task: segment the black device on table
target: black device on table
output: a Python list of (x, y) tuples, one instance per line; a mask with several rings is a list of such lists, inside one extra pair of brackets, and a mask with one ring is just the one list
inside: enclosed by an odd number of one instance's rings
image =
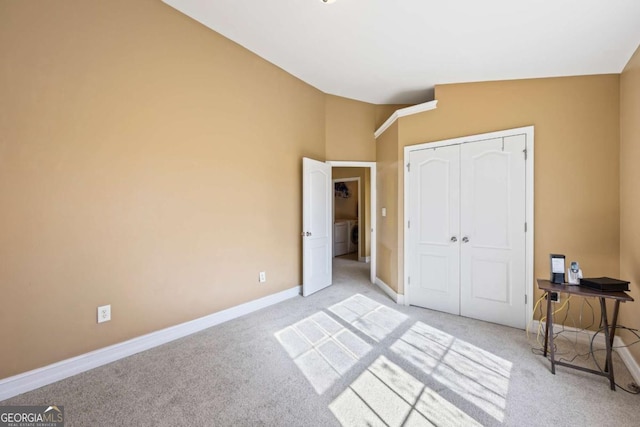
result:
[(586, 287), (594, 290), (603, 291), (611, 291), (613, 292), (620, 291), (622, 292), (629, 291), (629, 282), (611, 278), (607, 277), (598, 277), (596, 278), (584, 278), (580, 279), (580, 286)]
[(556, 284), (560, 284), (565, 283), (565, 255), (559, 254), (550, 254), (550, 282)]

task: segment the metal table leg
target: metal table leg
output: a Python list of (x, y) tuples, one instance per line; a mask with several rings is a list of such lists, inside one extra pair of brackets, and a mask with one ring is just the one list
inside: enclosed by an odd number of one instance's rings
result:
[(615, 391), (615, 385), (613, 369), (612, 360), (612, 344), (613, 338), (610, 333), (609, 329), (608, 318), (606, 310), (606, 303), (605, 298), (600, 297), (601, 312), (604, 329), (605, 336), (606, 354), (605, 372), (608, 372), (608, 377), (610, 381), (610, 388)]
[(555, 351), (554, 346), (553, 323), (553, 313), (551, 296), (549, 292), (547, 292), (547, 320), (546, 324), (545, 345), (544, 355), (546, 358), (547, 350), (549, 348), (551, 365), (551, 370), (552, 374), (555, 374)]
[[(614, 307), (614, 312), (611, 327), (610, 338), (609, 342), (611, 347), (612, 349), (616, 332), (618, 314), (619, 310), (619, 306), (620, 302), (617, 300), (615, 300)], [(608, 373), (608, 362), (607, 364), (606, 362), (604, 371)]]

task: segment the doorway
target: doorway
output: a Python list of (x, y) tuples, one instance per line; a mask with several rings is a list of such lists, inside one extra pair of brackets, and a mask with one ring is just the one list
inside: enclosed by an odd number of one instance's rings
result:
[(332, 185), (332, 167), (348, 167), (365, 168), (368, 172), (369, 181), (368, 202), (369, 207), (366, 211), (369, 219), (365, 220), (366, 230), (360, 224), (358, 233), (360, 239), (363, 234), (368, 236), (370, 258), (368, 275), (371, 283), (375, 283), (376, 261), (376, 218), (375, 214), (376, 204), (375, 184), (376, 180), (376, 162), (327, 161), (323, 162), (308, 158), (303, 158), (302, 165), (302, 195), (302, 223), (303, 229), (301, 233), (303, 250), (302, 268), (303, 272), (302, 291), (303, 296), (310, 295), (331, 285), (333, 280), (332, 261), (333, 234), (332, 230), (333, 216), (332, 218), (334, 189)]
[(333, 253), (342, 260), (349, 259), (367, 266), (371, 283), (375, 283), (375, 261), (376, 245), (375, 222), (376, 196), (375, 192), (376, 168), (375, 162), (358, 162), (328, 161), (332, 168), (333, 191), (332, 195), (334, 202), (333, 209), (334, 249), (339, 251)]

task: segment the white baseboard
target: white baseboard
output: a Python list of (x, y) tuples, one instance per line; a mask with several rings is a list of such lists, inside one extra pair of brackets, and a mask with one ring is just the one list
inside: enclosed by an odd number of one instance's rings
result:
[[(629, 371), (636, 384), (640, 384), (640, 366), (626, 346), (624, 341), (620, 336), (616, 336), (614, 340), (614, 349), (618, 354)], [(585, 344), (589, 344), (595, 332), (590, 330), (579, 329), (565, 326), (564, 330), (575, 334), (577, 341)], [(594, 345), (598, 348), (605, 348), (605, 340), (604, 333), (599, 333), (594, 340)], [(535, 320), (531, 322), (532, 327), (530, 333), (538, 331), (539, 321)], [(562, 326), (554, 323), (553, 328), (554, 332), (562, 331), (563, 327)]]
[(404, 304), (404, 296), (403, 294), (399, 294), (396, 292), (391, 288), (383, 281), (379, 278), (377, 276), (375, 280), (376, 285), (380, 288), (395, 302), (402, 305)]
[[(640, 385), (640, 366), (631, 353), (627, 347), (621, 347), (615, 349), (629, 371), (634, 380), (637, 385)], [(614, 341), (614, 345), (625, 345), (624, 340), (616, 337)], [(618, 341), (621, 344), (617, 344)]]
[(301, 287), (296, 285), (295, 287), (242, 304), (187, 322), (138, 337), (33, 370), (0, 380), (0, 401), (1, 401), (89, 370), (115, 361), (152, 348), (220, 324), (300, 295)]
[(366, 263), (370, 263), (370, 261), (371, 257), (369, 256), (365, 256), (367, 257), (359, 257), (359, 261), (362, 262)]

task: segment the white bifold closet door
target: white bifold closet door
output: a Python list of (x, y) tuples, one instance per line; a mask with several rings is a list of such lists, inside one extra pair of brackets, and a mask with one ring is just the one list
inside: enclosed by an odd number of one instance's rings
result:
[(524, 135), (510, 136), (411, 152), (409, 180), (410, 190), (410, 226), (409, 230), (410, 264), (410, 304), (520, 328), (525, 327), (525, 156), (526, 141)]
[(459, 145), (411, 152), (409, 177), (410, 177), (409, 201), (410, 217), (409, 233), (410, 245), (410, 270), (409, 279), (410, 304), (455, 314), (460, 314), (460, 300), (459, 247), (458, 243), (460, 226), (460, 172)]

